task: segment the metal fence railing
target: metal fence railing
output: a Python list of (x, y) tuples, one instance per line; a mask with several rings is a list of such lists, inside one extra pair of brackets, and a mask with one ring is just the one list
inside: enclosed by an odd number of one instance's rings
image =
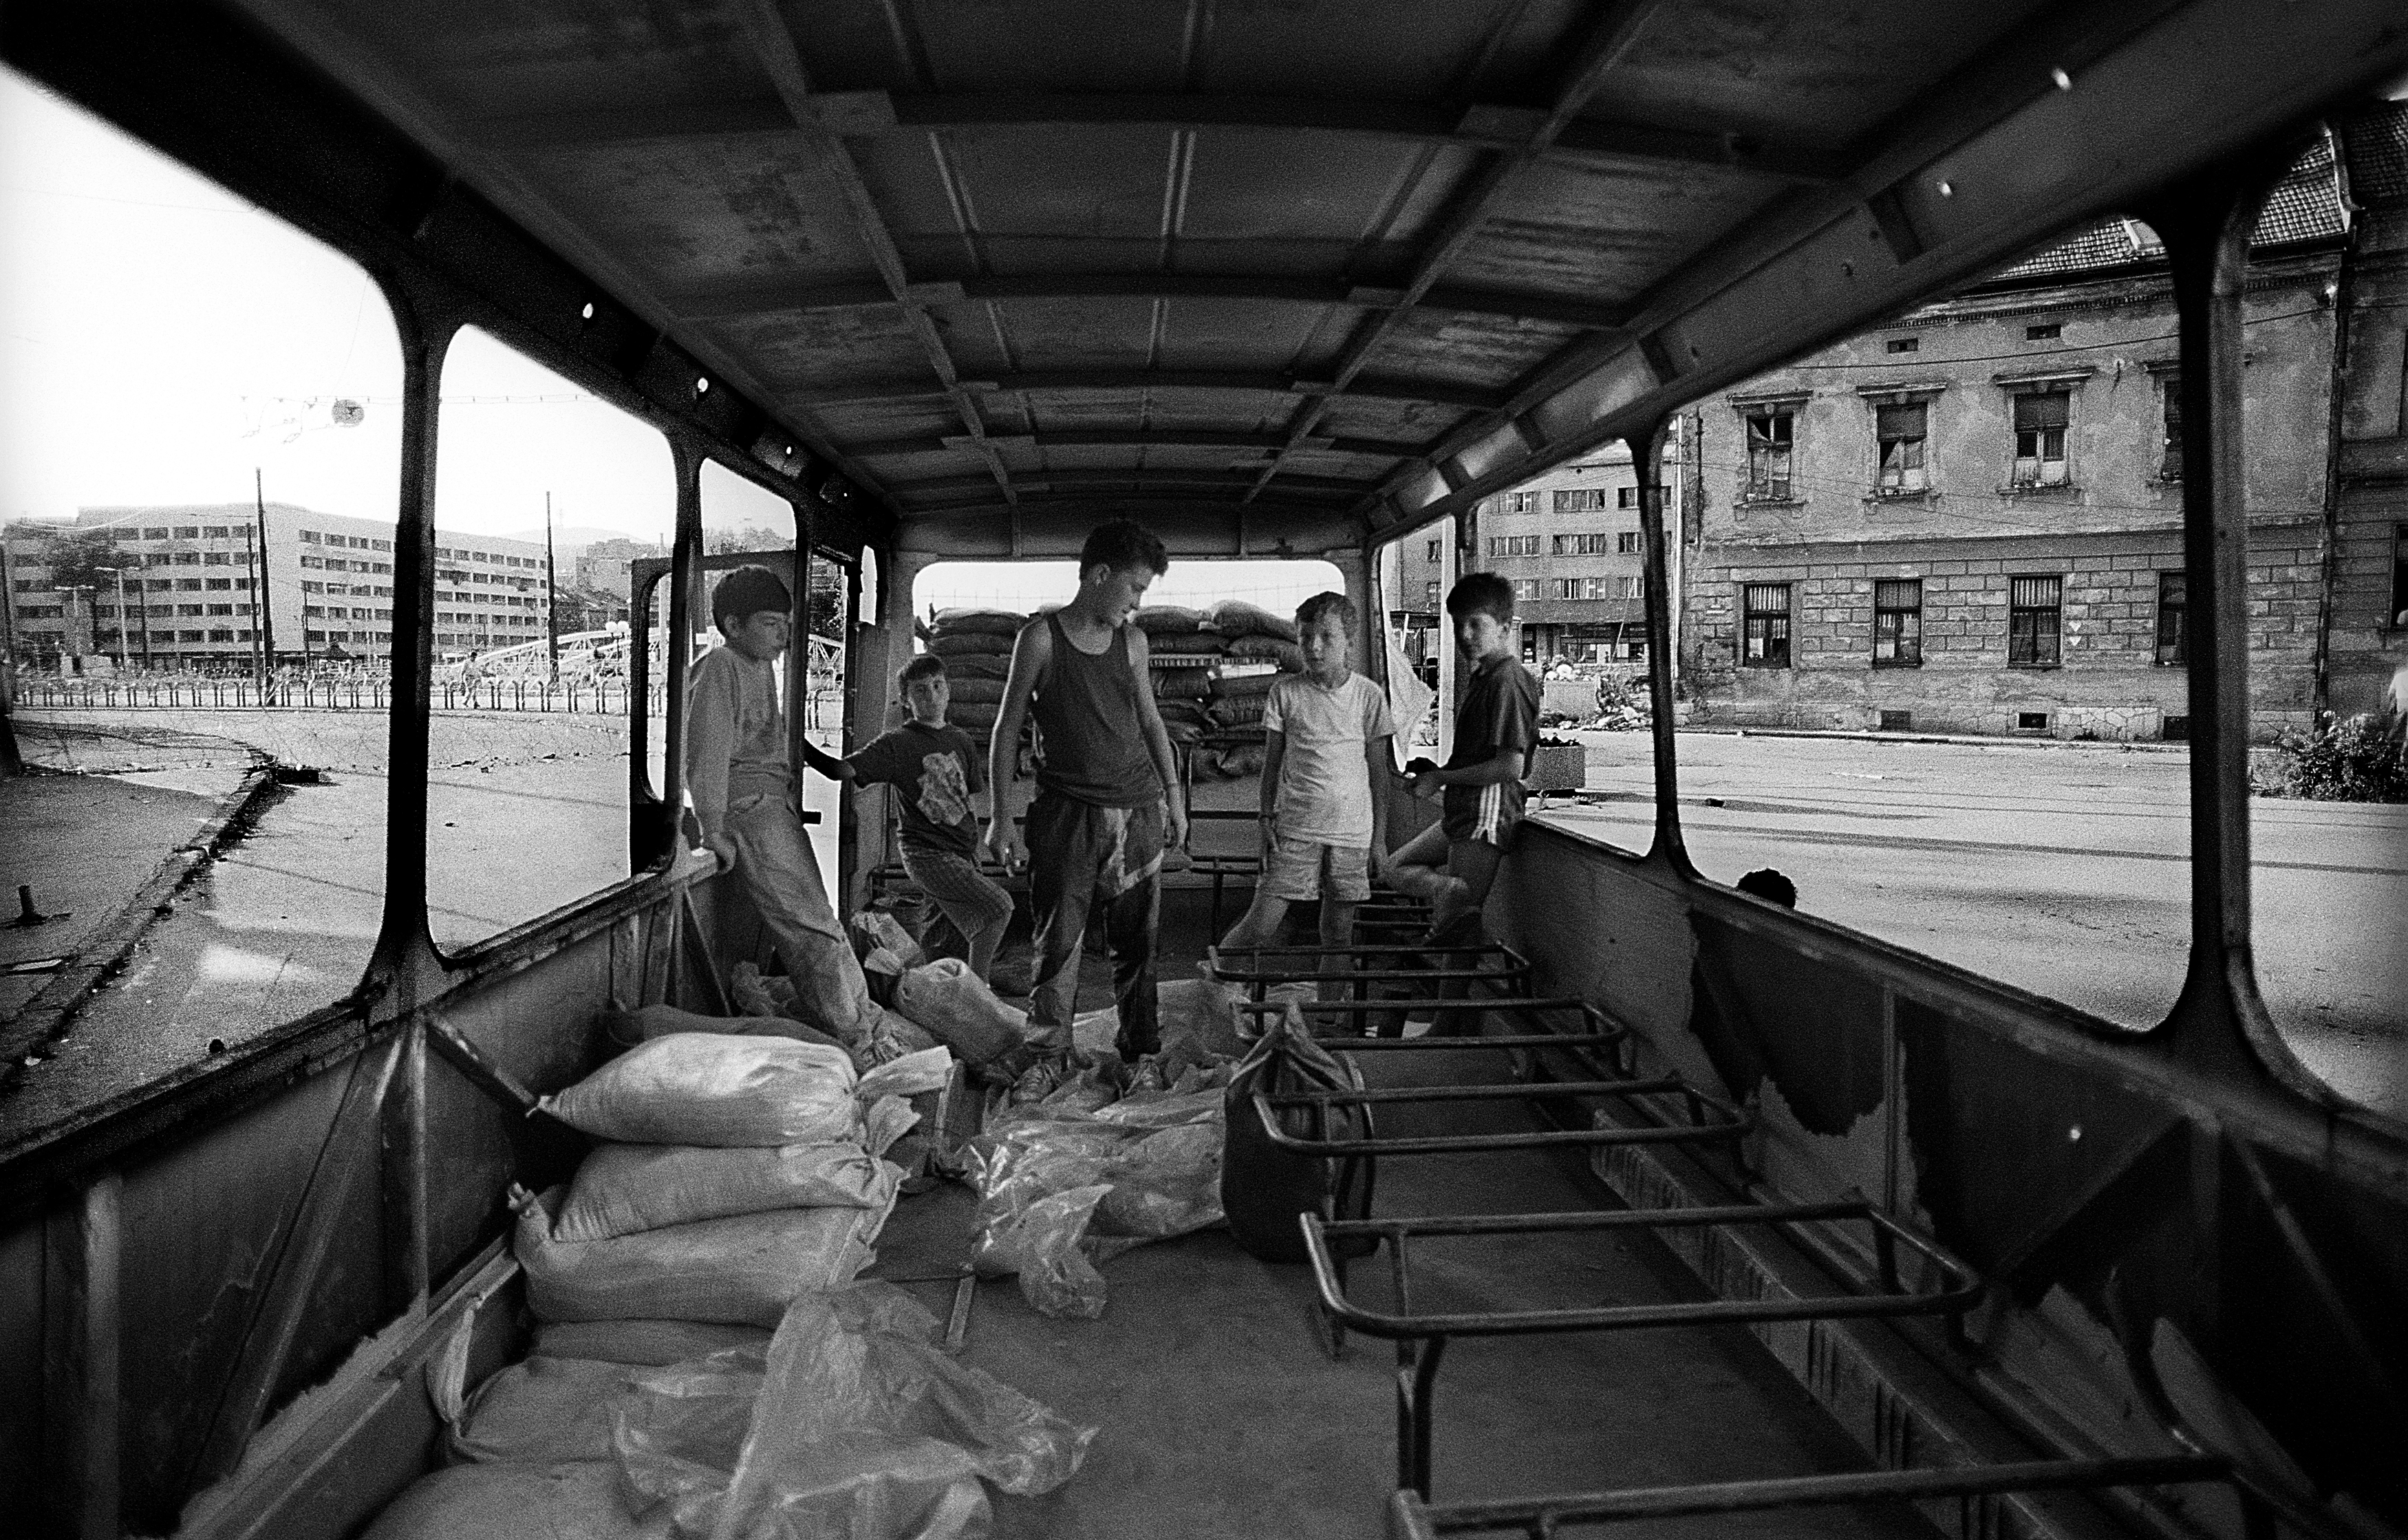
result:
[[(294, 709), (383, 711), (391, 705), (391, 684), (380, 679), (300, 681), (225, 678), (194, 678), (149, 681), (21, 681), (13, 700), (17, 709), (237, 709), (269, 707)], [(540, 680), (489, 680), (473, 683), (438, 683), (431, 687), (431, 706), (438, 711), (515, 711), (625, 716), (630, 710), (630, 690), (624, 682), (552, 683)], [(666, 711), (665, 691), (657, 685), (649, 692), (648, 714), (657, 718)]]

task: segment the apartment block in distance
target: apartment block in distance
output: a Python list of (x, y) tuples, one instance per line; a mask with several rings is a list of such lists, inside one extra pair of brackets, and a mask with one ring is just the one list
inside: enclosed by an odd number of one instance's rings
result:
[[(72, 522), (17, 521), (6, 531), (11, 651), (21, 667), (67, 669), (88, 655), (121, 656), (136, 669), (238, 673), (252, 667), (265, 645), (279, 666), (332, 661), (390, 665), (394, 580), (393, 525), (269, 502), (263, 511), (251, 504), (82, 508)], [(462, 654), (545, 638), (551, 584), (541, 544), (438, 532), (436, 557), (437, 646)], [(64, 543), (95, 536), (108, 543), (110, 571), (73, 593), (60, 590), (52, 561)], [(261, 621), (257, 552), (265, 551), (265, 624)]]

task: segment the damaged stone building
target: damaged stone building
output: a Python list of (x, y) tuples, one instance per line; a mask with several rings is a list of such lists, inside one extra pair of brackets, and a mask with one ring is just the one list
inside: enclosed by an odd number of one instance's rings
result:
[[(2109, 219), (2086, 226), (1980, 285), (1698, 404), (1681, 539), (1681, 671), (1694, 722), (1817, 729), (1904, 730), (2132, 739), (2182, 738), (2186, 729), (2179, 398), (2173, 291), (2157, 235), (2137, 219)], [(2401, 363), (2403, 104), (2393, 102), (2317, 140), (2285, 176), (2259, 216), (2245, 300), (2252, 732), (2261, 737), (2323, 709), (2367, 710), (2398, 662), (2404, 590)]]

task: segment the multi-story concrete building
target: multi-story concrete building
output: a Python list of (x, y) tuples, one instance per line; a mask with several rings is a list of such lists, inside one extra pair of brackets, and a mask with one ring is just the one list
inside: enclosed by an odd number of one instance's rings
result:
[[(1489, 570), (1508, 578), (1514, 586), (1522, 658), (1540, 667), (1560, 658), (1579, 664), (1644, 661), (1644, 555), (1639, 522), (1636, 476), (1627, 448), (1617, 443), (1587, 458), (1564, 464), (1511, 492), (1484, 500), (1459, 532), (1467, 544), (1457, 554), (1457, 571)], [(1399, 552), (1399, 592), (1391, 606), (1391, 623), (1401, 631), (1443, 630), (1440, 528), (1408, 536)], [(1667, 520), (1678, 520), (1680, 442), (1667, 445)]]
[[(2126, 738), (2180, 736), (2186, 727), (2179, 401), (2173, 299), (2161, 248), (2144, 225), (2115, 219), (2090, 228), (1967, 292), (1813, 355), (1696, 406), (1698, 492), (1683, 527), (1685, 632), (1679, 664), (1693, 720), (1812, 728), (1894, 728)], [(2261, 214), (2244, 306), (2251, 690), (2259, 734), (2309, 720), (2320, 694), (2337, 295), (2349, 228), (2336, 160), (2327, 141), (2294, 168)]]
[[(6, 531), (9, 641), (19, 666), (70, 667), (86, 656), (122, 657), (134, 667), (240, 672), (265, 657), (280, 666), (337, 659), (388, 665), (391, 657), (394, 559), (392, 525), (269, 502), (263, 511), (251, 504), (85, 508), (71, 523), (20, 520)], [(463, 654), (544, 638), (551, 584), (541, 544), (438, 532), (436, 554), (437, 647)], [(80, 537), (105, 539), (111, 549), (101, 579), (62, 592), (53, 563)], [(256, 585), (264, 577), (267, 600), (264, 625)]]
[(631, 566), (636, 560), (666, 558), (669, 553), (666, 546), (623, 537), (617, 537), (589, 543), (577, 550), (574, 561), (574, 582), (577, 589), (597, 595), (613, 597), (623, 611), (629, 603)]

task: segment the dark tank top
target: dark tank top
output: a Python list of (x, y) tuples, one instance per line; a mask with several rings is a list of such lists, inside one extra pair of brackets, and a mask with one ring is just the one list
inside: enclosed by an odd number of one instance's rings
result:
[(1072, 645), (1055, 615), (1048, 615), (1053, 657), (1036, 693), (1031, 711), (1040, 734), (1042, 763), (1038, 776), (1039, 789), (1102, 807), (1136, 807), (1162, 800), (1161, 779), (1145, 743), (1125, 624), (1100, 655), (1088, 655)]

